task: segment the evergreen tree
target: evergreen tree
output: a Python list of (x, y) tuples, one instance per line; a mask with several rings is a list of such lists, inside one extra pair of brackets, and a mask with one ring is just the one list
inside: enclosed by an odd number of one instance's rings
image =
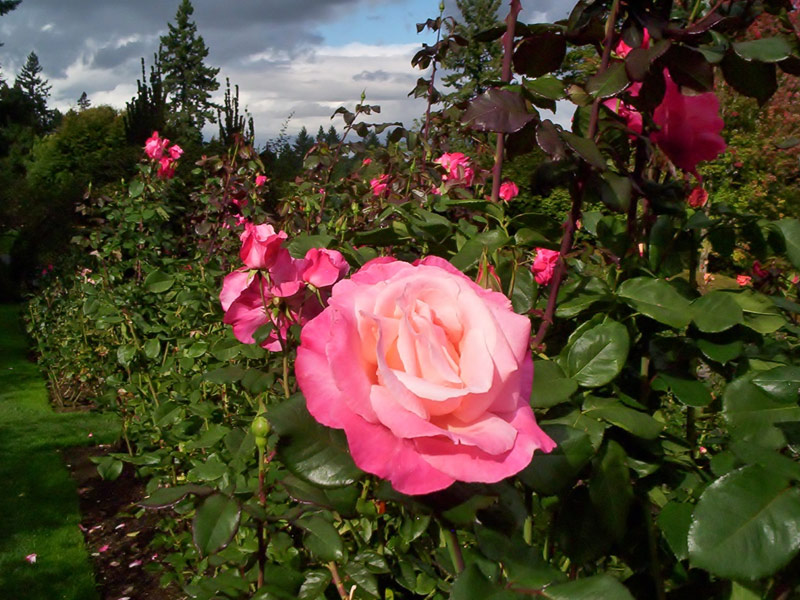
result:
[(43, 69), (35, 52), (31, 52), (28, 56), (25, 64), (16, 78), (15, 85), (32, 104), (35, 112), (39, 127), (42, 129), (46, 129), (50, 121), (51, 116), (47, 109), (47, 99), (50, 95), (50, 86), (47, 79), (43, 79), (40, 75)]
[(242, 136), (246, 144), (252, 144), (254, 140), (254, 126), (252, 116), (247, 115), (246, 109), (244, 114), (240, 114), (239, 109), (239, 86), (235, 84), (235, 93), (231, 94), (230, 80), (226, 77), (226, 88), (223, 107), (217, 110), (217, 116), (219, 124), (219, 139), (226, 148), (233, 143), (235, 136)]
[(335, 127), (331, 125), (328, 130), (324, 137), (324, 141), (328, 144), (329, 147), (334, 147), (339, 143), (340, 139)]
[(325, 131), (322, 125), (320, 125), (318, 129), (318, 131), (315, 138), (318, 143), (324, 141), (325, 139)]
[(160, 64), (156, 55), (150, 71), (149, 86), (146, 76), (144, 57), (141, 59), (142, 79), (137, 81), (137, 96), (133, 98), (126, 105), (126, 112), (123, 118), (125, 133), (128, 142), (137, 146), (142, 146), (154, 131), (164, 132), (166, 117), (166, 99), (162, 79)]
[(461, 20), (451, 29), (451, 33), (460, 35), (469, 40), (468, 46), (451, 48), (443, 63), (444, 67), (453, 73), (443, 77), (444, 84), (457, 90), (448, 96), (449, 102), (456, 102), (467, 99), (483, 92), (490, 87), (491, 82), (500, 79), (502, 60), (502, 47), (499, 40), (488, 43), (474, 41), (474, 35), (502, 24), (496, 16), (502, 0), (456, 0), (456, 4), (461, 14)]
[(80, 111), (88, 109), (91, 105), (91, 101), (89, 100), (87, 95), (85, 91), (83, 91), (77, 102)]
[(164, 88), (169, 100), (170, 120), (173, 127), (180, 135), (198, 138), (206, 121), (215, 122), (215, 106), (210, 101), (211, 92), (216, 91), (219, 87), (216, 77), (219, 69), (206, 66), (204, 61), (208, 55), (208, 50), (202, 37), (198, 35), (195, 23), (190, 20), (194, 10), (190, 0), (182, 0), (175, 17), (175, 24), (168, 24), (168, 33), (161, 37), (161, 46), (159, 52)]

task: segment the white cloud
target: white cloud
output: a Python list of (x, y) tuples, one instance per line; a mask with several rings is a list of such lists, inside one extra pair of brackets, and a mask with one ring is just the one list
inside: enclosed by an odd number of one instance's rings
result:
[(54, 24), (53, 23), (49, 23), (41, 27), (40, 31), (45, 32), (50, 31), (54, 28)]

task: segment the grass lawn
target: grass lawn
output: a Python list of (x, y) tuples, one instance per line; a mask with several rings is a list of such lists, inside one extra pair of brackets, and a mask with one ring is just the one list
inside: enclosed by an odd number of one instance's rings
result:
[[(113, 416), (83, 413), (56, 413), (51, 409), (44, 380), (37, 366), (26, 359), (28, 346), (19, 321), (19, 307), (0, 304), (0, 598), (26, 600), (92, 600), (98, 598), (89, 559), (78, 524), (79, 520), (77, 492), (57, 449), (80, 445), (113, 442), (119, 434), (118, 420)], [(24, 557), (35, 553), (38, 557), (34, 564), (27, 562)]]

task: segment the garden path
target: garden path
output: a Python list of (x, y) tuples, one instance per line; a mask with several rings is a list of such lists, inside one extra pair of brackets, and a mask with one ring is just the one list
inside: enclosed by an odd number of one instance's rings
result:
[(27, 359), (28, 343), (21, 329), (18, 306), (0, 305), (0, 598), (11, 600), (93, 600), (98, 598), (89, 558), (78, 525), (80, 521), (76, 486), (59, 454), (60, 449), (82, 445), (111, 442), (119, 436), (119, 429), (114, 416), (74, 412), (54, 412), (49, 402), (47, 389), (38, 366)]

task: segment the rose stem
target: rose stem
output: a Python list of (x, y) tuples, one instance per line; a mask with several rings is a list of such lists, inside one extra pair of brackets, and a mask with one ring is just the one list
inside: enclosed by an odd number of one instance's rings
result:
[[(516, 20), (521, 8), (521, 4), (520, 0), (511, 0), (509, 13), (506, 19), (506, 25), (507, 29), (504, 41), (504, 51), (502, 69), (502, 81), (508, 83), (511, 79), (511, 66)], [(501, 182), (505, 139), (503, 132), (497, 132), (497, 137), (494, 164), (492, 174), (492, 186), (491, 201), (495, 203), (499, 202), (499, 191)]]
[(463, 558), (456, 534), (453, 530), (446, 528), (442, 528), (444, 539), (450, 556), (457, 573), (460, 573), (464, 570), (465, 566)]
[(341, 599), (344, 600), (349, 600), (349, 596), (346, 591), (343, 583), (340, 576), (335, 562), (329, 562), (326, 566), (330, 571), (332, 575), (334, 583)]

